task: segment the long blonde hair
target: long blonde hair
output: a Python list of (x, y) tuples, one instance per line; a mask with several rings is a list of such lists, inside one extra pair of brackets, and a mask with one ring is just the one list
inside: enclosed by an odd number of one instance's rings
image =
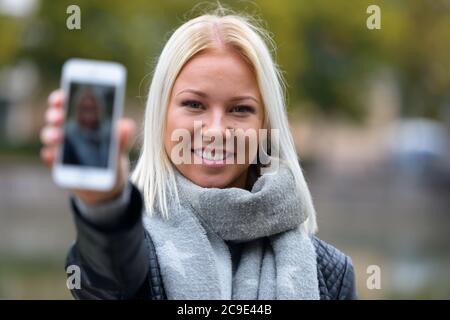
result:
[(250, 64), (254, 70), (263, 101), (265, 116), (265, 128), (270, 129), (278, 128), (279, 134), (279, 141), (270, 141), (273, 147), (278, 148), (279, 160), (288, 166), (294, 174), (297, 186), (303, 199), (304, 209), (308, 217), (304, 225), (307, 231), (312, 234), (317, 231), (316, 215), (310, 192), (304, 177), (289, 127), (285, 103), (285, 86), (283, 78), (271, 55), (269, 48), (274, 49), (274, 44), (271, 38), (265, 30), (242, 15), (226, 14), (221, 9), (217, 12), (202, 15), (188, 21), (175, 30), (165, 45), (155, 68), (149, 90), (145, 113), (143, 139), (143, 144), (139, 159), (132, 174), (131, 179), (143, 194), (148, 215), (153, 213), (154, 204), (158, 203), (162, 216), (166, 218), (169, 216), (168, 207), (168, 193), (173, 193), (179, 200), (173, 166), (164, 148), (164, 134), (167, 110), (171, 91), (174, 83), (182, 67), (196, 54), (207, 49), (217, 47), (217, 37), (225, 44), (237, 50)]

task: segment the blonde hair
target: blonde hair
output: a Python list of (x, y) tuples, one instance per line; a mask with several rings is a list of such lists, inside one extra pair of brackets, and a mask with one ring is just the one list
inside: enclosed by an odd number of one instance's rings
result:
[(218, 40), (222, 43), (238, 51), (252, 67), (256, 76), (264, 106), (265, 117), (265, 128), (269, 129), (277, 128), (279, 132), (279, 141), (270, 141), (273, 147), (278, 148), (280, 161), (287, 165), (293, 173), (308, 217), (304, 225), (309, 233), (313, 235), (317, 230), (316, 216), (310, 192), (302, 172), (289, 126), (285, 102), (285, 85), (280, 71), (274, 62), (269, 48), (274, 49), (274, 43), (265, 30), (241, 15), (225, 14), (223, 10), (209, 14), (204, 14), (188, 21), (175, 30), (165, 45), (156, 65), (149, 90), (145, 113), (143, 139), (143, 145), (140, 156), (131, 177), (133, 181), (143, 194), (148, 214), (153, 214), (153, 208), (158, 202), (162, 217), (169, 217), (168, 206), (168, 193), (172, 193), (179, 200), (173, 166), (164, 148), (164, 134), (167, 110), (171, 91), (174, 83), (181, 69), (192, 57), (200, 52), (210, 48), (216, 48)]

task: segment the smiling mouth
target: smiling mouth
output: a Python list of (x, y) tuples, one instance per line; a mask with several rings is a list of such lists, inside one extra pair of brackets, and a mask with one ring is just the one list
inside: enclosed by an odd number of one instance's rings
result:
[(191, 151), (198, 157), (208, 161), (223, 161), (235, 155), (234, 154), (234, 153), (224, 150), (212, 149), (214, 150), (198, 149), (192, 149)]

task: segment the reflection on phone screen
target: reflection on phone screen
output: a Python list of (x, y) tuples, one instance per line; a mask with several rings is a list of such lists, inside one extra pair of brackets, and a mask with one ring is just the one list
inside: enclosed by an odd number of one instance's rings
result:
[(110, 148), (112, 124), (112, 112), (114, 101), (114, 86), (101, 85), (95, 84), (87, 84), (72, 82), (70, 85), (68, 105), (65, 129), (62, 159), (62, 164), (71, 165), (104, 168), (108, 167)]

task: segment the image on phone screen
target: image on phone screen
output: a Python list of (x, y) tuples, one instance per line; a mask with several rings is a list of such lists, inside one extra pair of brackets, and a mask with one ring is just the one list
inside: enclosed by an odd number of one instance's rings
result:
[(64, 140), (62, 156), (62, 163), (67, 165), (103, 168), (108, 167), (109, 160), (112, 129), (112, 118), (115, 94), (115, 87), (108, 85), (91, 84), (71, 82), (69, 91), (68, 104), (66, 112), (66, 123), (64, 133)]

